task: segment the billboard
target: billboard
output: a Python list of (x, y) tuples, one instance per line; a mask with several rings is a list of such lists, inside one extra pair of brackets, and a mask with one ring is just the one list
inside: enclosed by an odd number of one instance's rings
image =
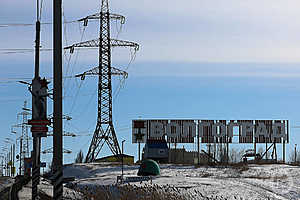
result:
[(175, 119), (165, 120), (159, 119), (155, 120), (151, 119), (152, 120), (132, 120), (132, 142), (136, 143), (140, 142), (145, 143), (147, 139), (165, 139), (171, 143), (195, 143), (195, 137), (198, 136), (202, 143), (232, 143), (233, 138), (237, 133), (239, 143), (274, 143), (272, 142), (279, 143), (284, 142), (288, 143), (288, 120), (191, 120), (181, 120)]

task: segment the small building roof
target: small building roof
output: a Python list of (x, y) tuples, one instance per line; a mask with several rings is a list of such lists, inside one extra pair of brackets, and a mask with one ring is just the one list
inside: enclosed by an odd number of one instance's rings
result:
[[(94, 161), (98, 162), (96, 161), (101, 161), (111, 158), (118, 157), (118, 155), (109, 155), (111, 156), (107, 156), (100, 158), (99, 158)], [(124, 154), (119, 154), (120, 156), (124, 155), (122, 156), (127, 157), (133, 158), (135, 157), (130, 155)]]

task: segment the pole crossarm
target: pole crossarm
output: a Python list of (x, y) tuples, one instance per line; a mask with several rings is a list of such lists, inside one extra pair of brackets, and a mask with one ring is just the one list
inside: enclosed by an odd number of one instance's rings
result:
[[(62, 119), (67, 120), (67, 121), (72, 120), (72, 117), (69, 116), (65, 114), (63, 114), (62, 117)], [(54, 118), (53, 114), (54, 113), (49, 114), (47, 117), (52, 123)]]
[(130, 47), (134, 48), (135, 51), (138, 51), (139, 49), (139, 44), (133, 42), (121, 40), (113, 39), (111, 39), (111, 47)]
[[(53, 147), (50, 148), (42, 151), (43, 154), (52, 153), (53, 153)], [(63, 153), (68, 153), (69, 154), (73, 152), (69, 150), (68, 150), (63, 148)]]
[[(81, 74), (75, 75), (75, 77), (81, 77), (81, 80), (84, 80), (86, 75), (99, 75), (100, 73), (100, 67), (98, 66), (99, 67), (92, 68), (92, 69), (85, 72)], [(125, 71), (118, 69), (114, 67), (111, 67), (111, 75), (116, 75), (123, 76), (124, 79), (127, 79), (128, 77), (128, 73)]]
[[(76, 134), (69, 132), (63, 132), (63, 136), (77, 137), (76, 136)], [(48, 132), (47, 136), (53, 136), (53, 130), (52, 132)]]
[[(88, 22), (88, 20), (99, 19), (101, 19), (101, 13), (95, 13), (97, 14), (90, 15), (84, 18), (82, 18), (76, 21), (80, 22), (82, 21), (84, 22), (84, 26), (87, 26)], [(121, 15), (117, 14), (114, 14), (110, 13), (109, 16), (110, 19), (116, 20), (120, 20), (120, 23), (123, 24), (125, 23), (125, 17)]]
[[(66, 49), (70, 49), (70, 53), (73, 53), (75, 48), (79, 48), (84, 47), (88, 48), (95, 47), (99, 47), (100, 45), (100, 39), (94, 39), (92, 40), (91, 40), (74, 44), (70, 46), (63, 48)], [(129, 47), (134, 48), (135, 51), (138, 51), (139, 49), (139, 44), (132, 42), (123, 40), (111, 39), (110, 40), (110, 46), (113, 47)]]

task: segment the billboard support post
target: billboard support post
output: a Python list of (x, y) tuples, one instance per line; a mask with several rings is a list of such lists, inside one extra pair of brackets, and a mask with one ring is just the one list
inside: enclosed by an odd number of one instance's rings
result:
[(266, 141), (266, 152), (265, 157), (266, 155), (266, 161), (268, 158), (268, 150), (267, 139)]
[(228, 133), (226, 133), (226, 163), (228, 166), (229, 162), (229, 140)]
[(282, 144), (283, 148), (282, 150), (283, 152), (283, 163), (285, 163), (285, 140), (283, 140), (283, 146)]
[[(141, 162), (140, 151), (140, 146), (141, 140), (139, 137), (138, 142), (138, 161)], [(138, 128), (138, 134), (140, 137), (142, 133), (141, 132), (141, 128)]]

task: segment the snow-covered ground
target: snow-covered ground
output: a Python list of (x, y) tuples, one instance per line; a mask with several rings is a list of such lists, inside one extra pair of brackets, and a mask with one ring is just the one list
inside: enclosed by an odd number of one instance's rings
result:
[[(285, 165), (256, 165), (252, 165), (237, 167), (202, 167), (196, 168), (192, 166), (166, 165), (160, 165), (161, 169), (161, 176), (153, 178), (152, 185), (149, 181), (141, 183), (139, 182), (129, 183), (136, 188), (158, 188), (158, 190), (170, 190), (170, 192), (181, 194), (186, 199), (275, 199), (291, 199), (295, 200), (300, 199), (300, 167)], [(87, 187), (91, 188), (99, 186), (112, 187), (116, 187), (117, 176), (121, 174), (121, 167), (116, 165), (90, 163), (92, 164), (75, 164), (64, 167), (64, 176), (75, 176), (76, 180), (73, 182), (73, 186), (80, 188)], [(136, 176), (138, 170), (138, 166), (124, 166), (124, 173), (125, 177)]]
[(12, 178), (8, 177), (6, 177), (0, 176), (0, 191), (4, 190), (3, 189), (12, 185), (14, 181)]
[[(45, 194), (46, 196), (51, 197), (53, 196), (53, 186), (47, 181), (42, 178), (41, 179), (40, 183), (38, 186), (39, 193)], [(18, 194), (20, 200), (31, 200), (32, 198), (31, 191), (32, 193), (32, 186), (31, 188), (32, 183), (31, 181), (19, 191)], [(64, 187), (63, 192), (64, 199), (80, 200), (83, 199), (81, 194), (71, 189)], [(41, 199), (43, 199), (42, 197)]]

